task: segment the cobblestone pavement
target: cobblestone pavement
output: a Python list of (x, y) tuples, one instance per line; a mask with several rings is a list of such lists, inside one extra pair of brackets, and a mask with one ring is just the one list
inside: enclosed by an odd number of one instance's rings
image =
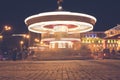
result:
[(120, 80), (120, 60), (66, 60), (62, 61), (1, 61), (0, 64), (0, 80)]

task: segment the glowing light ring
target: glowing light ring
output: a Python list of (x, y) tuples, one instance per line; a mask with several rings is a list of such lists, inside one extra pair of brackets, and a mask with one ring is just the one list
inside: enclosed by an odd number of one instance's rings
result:
[(53, 43), (73, 43), (70, 41), (51, 41), (50, 44)]
[[(80, 39), (78, 38), (62, 38), (58, 41), (80, 41)], [(55, 41), (55, 38), (46, 38), (41, 40), (42, 41), (49, 41), (47, 42)]]
[(77, 16), (81, 16), (93, 19), (95, 22), (97, 21), (96, 18), (90, 15), (81, 13), (70, 12), (66, 11), (57, 11), (55, 12), (46, 12), (35, 15), (29, 17), (25, 19), (25, 23), (27, 24), (27, 21), (34, 18), (39, 17), (47, 16), (58, 15), (64, 15)]
[(78, 26), (67, 24), (64, 25), (60, 24), (55, 24), (57, 25), (53, 24), (55, 25), (48, 25), (43, 27), (50, 29), (54, 27), (55, 26), (68, 26), (69, 30), (71, 28), (76, 28)]
[(85, 22), (71, 21), (50, 21), (46, 22), (43, 22), (31, 24), (28, 28), (30, 32), (31, 31), (37, 33), (45, 33), (49, 31), (49, 32), (53, 33), (54, 31), (54, 29), (50, 29), (43, 27), (49, 25), (53, 25), (56, 24), (54, 25), (59, 24), (65, 25), (68, 24), (78, 26), (75, 28), (68, 28), (68, 33), (78, 33), (85, 32), (89, 31), (93, 29), (93, 25)]

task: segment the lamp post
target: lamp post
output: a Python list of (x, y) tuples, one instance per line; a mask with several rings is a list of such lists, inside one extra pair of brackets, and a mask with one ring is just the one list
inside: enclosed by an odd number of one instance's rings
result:
[(0, 41), (4, 38), (2, 37), (4, 36), (0, 35)]
[(11, 27), (6, 25), (5, 27), (4, 25), (4, 30), (7, 31), (11, 30)]
[[(5, 25), (0, 32), (0, 44), (3, 39), (3, 33), (6, 31), (10, 31), (12, 29), (11, 26)], [(0, 46), (1, 48), (1, 43)]]
[(0, 33), (1, 34), (5, 31), (10, 31), (12, 28), (9, 26), (5, 25)]
[(0, 33), (0, 41), (3, 37), (2, 33), (3, 35), (3, 32), (8, 31), (10, 31), (12, 28), (9, 26), (5, 25)]
[(23, 37), (26, 44), (25, 43), (26, 47), (30, 47), (29, 46), (30, 35), (28, 34), (24, 34)]
[(24, 41), (20, 41), (20, 49), (22, 52), (23, 48)]

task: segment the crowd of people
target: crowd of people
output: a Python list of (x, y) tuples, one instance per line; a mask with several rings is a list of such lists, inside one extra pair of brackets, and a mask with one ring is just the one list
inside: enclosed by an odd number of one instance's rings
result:
[[(28, 58), (28, 56), (32, 56), (31, 55), (33, 56), (34, 55), (34, 51), (30, 50), (26, 48), (21, 49), (23, 50), (17, 48), (13, 48), (13, 49), (6, 51), (4, 51), (0, 50), (0, 61), (9, 60), (14, 60), (12, 61), (20, 60), (24, 60)], [(101, 53), (97, 52), (93, 54), (91, 54), (91, 57), (95, 58), (93, 59), (97, 59), (101, 58), (99, 59), (110, 58), (116, 58), (116, 54), (118, 58), (118, 53), (120, 57), (120, 51), (115, 51), (114, 49), (110, 51), (109, 49), (104, 49), (103, 52), (99, 52)], [(85, 54), (84, 50), (82, 53), (84, 53)], [(76, 53), (74, 52), (73, 52), (74, 54)], [(65, 51), (64, 53), (66, 53)], [(70, 55), (70, 52), (69, 53)]]
[(0, 60), (13, 60), (14, 61), (19, 60), (23, 60), (27, 58), (29, 51), (28, 49), (19, 50), (18, 48), (13, 48), (13, 49), (6, 51), (4, 51), (0, 50)]

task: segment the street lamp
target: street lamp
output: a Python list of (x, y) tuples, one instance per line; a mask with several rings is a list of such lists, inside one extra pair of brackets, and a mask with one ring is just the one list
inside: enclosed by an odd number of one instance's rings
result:
[(11, 30), (11, 27), (6, 25), (5, 27), (4, 25), (4, 30), (7, 31)]
[(11, 27), (6, 25), (5, 25), (0, 33), (0, 35), (5, 31), (10, 31), (11, 29)]
[(0, 40), (2, 40), (3, 36), (1, 34), (0, 36)]
[(2, 36), (3, 32), (8, 31), (10, 31), (12, 28), (9, 26), (5, 25), (2, 30), (1, 32), (0, 30), (0, 40), (4, 39), (3, 38), (3, 34)]
[(28, 35), (26, 35), (26, 38), (29, 39), (31, 37)]
[(28, 34), (24, 34), (23, 37), (29, 39), (30, 37)]
[(22, 48), (24, 47), (22, 47), (24, 43), (24, 41), (20, 41), (20, 48), (22, 52)]
[(30, 47), (29, 46), (30, 35), (26, 34), (23, 35), (23, 36), (25, 43), (26, 47)]

